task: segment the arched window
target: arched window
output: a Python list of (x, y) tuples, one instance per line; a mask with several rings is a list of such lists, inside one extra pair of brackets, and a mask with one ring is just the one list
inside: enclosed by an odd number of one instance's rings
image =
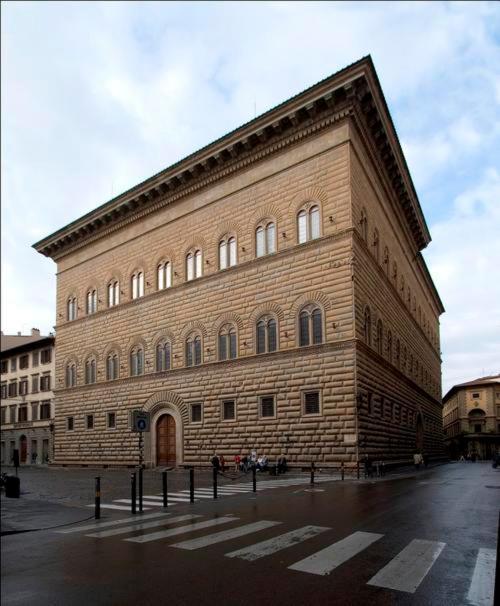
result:
[(190, 367), (200, 365), (202, 362), (202, 345), (201, 336), (198, 334), (191, 334), (186, 340), (186, 350), (185, 354), (186, 360), (186, 366)]
[(277, 350), (277, 325), (276, 321), (273, 317), (265, 316), (260, 318), (256, 326), (256, 340), (257, 348), (256, 346), (257, 353), (262, 353), (273, 352)]
[(157, 344), (156, 349), (156, 370), (160, 371), (171, 370), (171, 345), (169, 341), (162, 341)]
[(389, 329), (388, 329), (387, 338), (387, 354), (388, 359), (392, 364), (393, 354), (392, 333)]
[(322, 343), (323, 339), (322, 312), (318, 306), (310, 305), (301, 310), (299, 314), (299, 346), (309, 346), (307, 345)]
[(383, 325), (381, 320), (379, 319), (377, 322), (376, 328), (377, 348), (377, 352), (381, 355), (383, 355)]
[(119, 378), (119, 360), (117, 352), (110, 352), (107, 357), (106, 362), (106, 376), (107, 380), (115, 380)]
[(65, 377), (65, 383), (68, 388), (77, 386), (76, 385), (77, 380), (76, 371), (76, 365), (75, 363), (71, 363), (66, 366)]
[(96, 289), (92, 289), (87, 292), (86, 299), (86, 313), (88, 314), (92, 314), (96, 312), (97, 310), (97, 291)]
[(366, 344), (371, 346), (371, 312), (369, 306), (365, 307), (364, 316), (364, 339)]
[(131, 279), (132, 285), (132, 299), (136, 299), (144, 296), (144, 274), (142, 271), (138, 271), (133, 274)]
[(361, 210), (360, 225), (360, 229), (362, 238), (367, 242), (368, 242), (368, 224), (366, 211), (364, 208)]
[(264, 224), (259, 225), (256, 230), (256, 256), (259, 257), (276, 252), (276, 232), (275, 225), (272, 221)]
[(67, 317), (68, 321), (76, 320), (77, 316), (77, 299), (74, 297), (72, 297), (68, 299), (67, 304)]
[(118, 280), (113, 279), (108, 283), (107, 290), (108, 307), (112, 307), (118, 305), (120, 292), (119, 284)]
[(231, 237), (222, 239), (219, 243), (219, 269), (226, 269), (227, 267), (231, 267), (237, 264), (237, 249), (236, 238), (231, 236)]
[(396, 261), (394, 261), (393, 264), (393, 279), (396, 286), (397, 286), (398, 268)]
[(86, 360), (85, 367), (85, 384), (92, 384), (96, 382), (96, 360), (93, 358)]
[(373, 253), (375, 258), (378, 263), (380, 259), (379, 253), (380, 253), (379, 247), (380, 247), (378, 230), (375, 227), (373, 234), (373, 244), (372, 242), (373, 248)]
[(218, 339), (218, 360), (235, 359), (237, 356), (237, 336), (235, 328), (233, 325), (226, 325), (220, 328)]
[(387, 276), (391, 275), (390, 274), (390, 258), (389, 251), (387, 246), (385, 246), (384, 249), (383, 258), (383, 262), (386, 273), (387, 271)]
[(143, 375), (144, 371), (144, 351), (142, 346), (136, 346), (131, 350), (130, 357), (130, 374), (133, 376)]
[(197, 249), (188, 253), (186, 257), (186, 273), (188, 281), (202, 276), (202, 254), (201, 250)]
[(309, 240), (320, 237), (320, 214), (319, 207), (315, 205), (308, 210), (302, 209), (297, 216), (298, 243), (303, 243)]
[(172, 265), (169, 261), (165, 261), (160, 263), (157, 268), (157, 279), (158, 291), (166, 288), (170, 288), (172, 284)]
[(400, 361), (401, 354), (400, 341), (398, 338), (396, 341), (396, 351), (395, 349), (396, 364), (397, 368), (400, 368), (400, 364), (401, 360)]

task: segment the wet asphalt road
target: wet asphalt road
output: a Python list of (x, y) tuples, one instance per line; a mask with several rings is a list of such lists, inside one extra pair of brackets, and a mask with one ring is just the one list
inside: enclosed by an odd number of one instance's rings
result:
[[(124, 540), (188, 524), (181, 521), (156, 527), (103, 538), (85, 537), (85, 531), (61, 534), (53, 530), (2, 537), (2, 605), (148, 605), (171, 604), (222, 605), (366, 604), (466, 605), (479, 548), (495, 550), (500, 498), (500, 470), (493, 470), (489, 463), (456, 463), (421, 472), (411, 477), (370, 482), (335, 482), (318, 485), (312, 493), (307, 486), (297, 486), (224, 497), (215, 502), (209, 500), (172, 507), (170, 517), (192, 514), (199, 515), (191, 524), (233, 515), (235, 519), (222, 524), (144, 543), (136, 543)], [(428, 541), (440, 546), (441, 551), (413, 593), (366, 584), (415, 539)], [(372, 537), (372, 542), (325, 575), (288, 568), (339, 541), (359, 537)], [(326, 528), (313, 537), (253, 561), (226, 557), (228, 553), (300, 528), (308, 525)], [(176, 543), (263, 521), (280, 524), (193, 550), (172, 547)], [(124, 512), (103, 512), (105, 521), (130, 517)], [(366, 535), (352, 535), (357, 532), (370, 533)]]

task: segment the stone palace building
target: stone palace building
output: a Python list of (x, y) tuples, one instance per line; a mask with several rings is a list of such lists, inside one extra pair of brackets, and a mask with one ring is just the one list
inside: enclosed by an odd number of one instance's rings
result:
[(151, 413), (151, 431), (144, 440), (147, 465), (207, 464), (214, 450), (232, 461), (233, 455), (255, 449), (272, 460), (284, 452), (292, 465), (354, 465), (364, 455), (389, 460), (409, 460), (417, 448), (432, 458), (442, 456), (442, 424), (439, 316), (444, 310), (420, 252), (430, 241), (429, 232), (372, 62), (369, 56), (324, 80), (150, 178), (33, 245), (57, 263), (57, 305), (55, 463), (125, 465), (138, 462), (138, 437), (130, 429), (130, 412), (138, 408)]

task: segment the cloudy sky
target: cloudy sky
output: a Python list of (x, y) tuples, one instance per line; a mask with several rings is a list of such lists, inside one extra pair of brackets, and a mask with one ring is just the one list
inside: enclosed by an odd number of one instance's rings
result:
[(55, 264), (31, 249), (31, 244), (140, 181), (364, 55), (372, 54), (433, 239), (424, 254), (447, 311), (442, 317), (443, 387), (500, 370), (500, 4), (479, 2), (339, 3), (191, 3), (3, 2), (1, 24), (2, 44), (1, 97), (2, 290), (1, 325), (4, 333), (27, 332), (34, 325), (46, 333), (55, 325)]

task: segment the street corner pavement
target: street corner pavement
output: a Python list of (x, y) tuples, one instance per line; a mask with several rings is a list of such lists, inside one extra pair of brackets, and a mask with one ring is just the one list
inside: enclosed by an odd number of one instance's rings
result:
[(27, 499), (22, 497), (18, 498), (6, 498), (3, 493), (0, 498), (1, 508), (1, 536), (30, 531), (42, 530), (73, 523), (88, 519), (90, 515), (88, 509), (39, 500)]

